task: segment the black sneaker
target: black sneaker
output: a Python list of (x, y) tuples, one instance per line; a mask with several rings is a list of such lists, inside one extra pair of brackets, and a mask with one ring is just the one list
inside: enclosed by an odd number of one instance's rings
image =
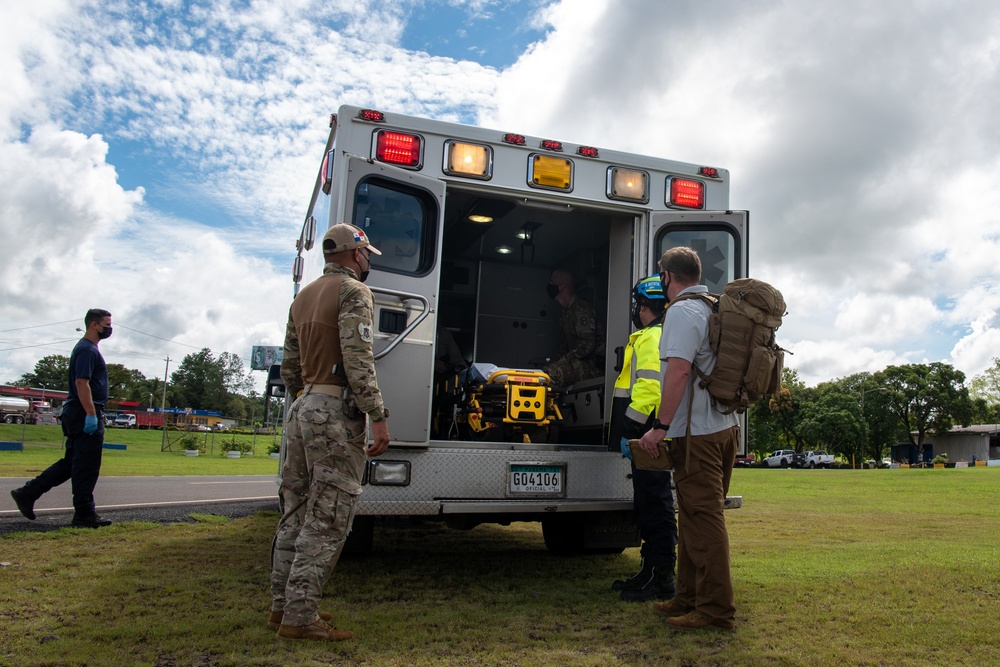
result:
[(36, 516), (33, 510), (34, 499), (30, 499), (22, 486), (21, 488), (12, 489), (10, 493), (20, 513), (26, 518), (30, 520), (35, 520)]
[(74, 527), (97, 528), (111, 525), (112, 521), (95, 514), (90, 516), (80, 517), (74, 516), (71, 525)]

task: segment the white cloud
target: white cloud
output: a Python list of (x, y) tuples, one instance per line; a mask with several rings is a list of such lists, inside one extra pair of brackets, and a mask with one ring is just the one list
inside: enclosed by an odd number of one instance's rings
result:
[[(812, 383), (893, 363), (945, 360), (972, 375), (988, 366), (999, 334), (1000, 126), (994, 119), (1000, 96), (1000, 8), (985, 0), (910, 2), (749, 3), (731, 0), (686, 5), (655, 0), (574, 0), (522, 3), (515, 7), (546, 34), (505, 71), (401, 49), (409, 13), (434, 7), (424, 1), (277, 0), (272, 2), (97, 1), (85, 4), (40, 0), (6, 4), (0, 38), (6, 85), (0, 92), (0, 198), (4, 239), (0, 318), (20, 322), (24, 294), (38, 295), (46, 323), (71, 319), (90, 293), (104, 296), (120, 322), (196, 345), (248, 355), (250, 343), (279, 342), (290, 286), (287, 277), (292, 245), (319, 163), (328, 114), (343, 102), (453, 120), (729, 168), (733, 174), (731, 206), (751, 211), (751, 270), (783, 289), (790, 310), (778, 338), (796, 354), (787, 361)], [(441, 0), (477, 16), (509, 10), (490, 0)], [(143, 157), (108, 163), (108, 145), (141, 151)], [(127, 337), (115, 338), (147, 354), (160, 354), (153, 341)], [(0, 360), (0, 373), (11, 374), (31, 353)], [(183, 215), (162, 210), (172, 198), (187, 203)], [(130, 172), (123, 188), (117, 174), (145, 164), (149, 175)]]

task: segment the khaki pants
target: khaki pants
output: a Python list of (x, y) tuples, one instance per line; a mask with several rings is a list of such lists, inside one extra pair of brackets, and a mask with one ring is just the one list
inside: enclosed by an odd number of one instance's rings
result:
[(730, 568), (729, 540), (724, 515), (724, 503), (729, 487), (739, 440), (739, 427), (733, 427), (713, 434), (690, 437), (690, 456), (686, 451), (687, 445), (682, 437), (671, 441), (671, 453), (674, 463), (674, 479), (679, 504), (678, 527), (678, 551), (675, 599), (712, 619), (733, 620), (735, 616), (735, 603)]
[(336, 564), (352, 524), (366, 458), (366, 417), (362, 414), (356, 418), (347, 418), (343, 399), (320, 394), (306, 393), (293, 403), (285, 425), (286, 449), (280, 493), (283, 505), (283, 512), (272, 546), (272, 570), (271, 575), (272, 611), (284, 611), (283, 624), (301, 626), (313, 623), (318, 617), (318, 607), (324, 585)]

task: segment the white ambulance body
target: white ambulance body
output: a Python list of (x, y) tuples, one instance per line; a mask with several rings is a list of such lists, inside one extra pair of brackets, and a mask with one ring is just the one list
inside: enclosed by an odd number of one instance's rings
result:
[[(605, 437), (619, 357), (630, 332), (630, 292), (637, 279), (657, 273), (656, 261), (669, 246), (691, 246), (701, 255), (705, 283), (713, 293), (747, 272), (747, 212), (729, 210), (729, 174), (726, 170), (481, 128), (345, 106), (332, 118), (330, 139), (297, 246), (295, 291), (322, 273), (321, 237), (331, 223), (349, 222), (365, 230), (382, 255), (373, 257), (368, 284), (375, 298), (375, 348), (378, 383), (390, 412), (390, 450), (368, 463), (352, 538), (359, 550), (370, 546), (373, 521), (379, 517), (426, 517), (465, 529), (484, 522), (541, 521), (547, 547), (553, 552), (614, 552), (637, 544), (629, 463)], [(605, 348), (601, 377), (555, 388), (539, 370), (560, 352), (560, 306), (546, 295), (546, 283), (556, 267), (575, 275), (577, 295), (594, 305)], [(438, 341), (450, 335), (469, 368), (435, 371)]]

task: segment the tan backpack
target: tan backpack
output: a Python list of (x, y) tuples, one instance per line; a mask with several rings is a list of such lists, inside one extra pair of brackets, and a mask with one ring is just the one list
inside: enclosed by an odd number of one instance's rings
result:
[(692, 293), (677, 297), (672, 303), (686, 299), (700, 299), (709, 305), (712, 310), (709, 321), (709, 336), (711, 347), (718, 359), (713, 371), (707, 375), (693, 365), (702, 386), (712, 396), (715, 407), (725, 414), (745, 412), (751, 404), (768, 394), (776, 394), (780, 390), (784, 355), (785, 351), (776, 344), (775, 331), (781, 324), (786, 308), (782, 294), (768, 283), (745, 277), (726, 284), (722, 294)]

